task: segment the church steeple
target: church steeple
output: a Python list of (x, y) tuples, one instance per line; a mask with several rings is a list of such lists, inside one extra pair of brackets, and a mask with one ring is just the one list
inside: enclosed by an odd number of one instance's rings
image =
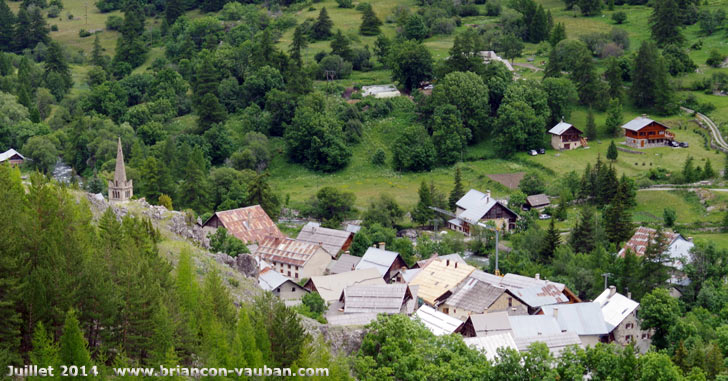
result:
[(132, 180), (127, 180), (126, 176), (122, 144), (119, 136), (117, 147), (117, 156), (114, 176), (114, 180), (109, 182), (108, 187), (108, 196), (110, 201), (128, 201), (133, 195), (133, 184)]

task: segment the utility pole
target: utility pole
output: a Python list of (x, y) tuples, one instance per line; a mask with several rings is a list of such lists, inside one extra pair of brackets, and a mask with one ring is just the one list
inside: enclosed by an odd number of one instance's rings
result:
[(495, 231), (495, 238), (496, 236), (495, 245), (496, 260), (495, 265), (495, 271), (494, 271), (496, 276), (500, 276), (501, 275), (499, 269), (499, 229), (496, 228)]
[(609, 273), (603, 273), (602, 275), (604, 278), (604, 289), (607, 289), (608, 287), (608, 278), (613, 274)]

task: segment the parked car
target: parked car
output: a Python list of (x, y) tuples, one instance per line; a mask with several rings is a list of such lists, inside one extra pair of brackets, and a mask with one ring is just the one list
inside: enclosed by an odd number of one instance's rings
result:
[(683, 148), (688, 148), (689, 146), (690, 145), (686, 142), (683, 142), (679, 143), (679, 146)]
[(539, 214), (539, 219), (542, 220), (547, 220), (551, 218), (551, 216), (547, 214)]
[(540, 148), (538, 151), (539, 154), (545, 154), (546, 152), (547, 151), (543, 148)]
[(528, 151), (529, 155), (534, 156), (538, 155), (537, 151), (535, 150), (530, 150)]
[(673, 147), (678, 147), (680, 146), (678, 142), (671, 140), (670, 142), (670, 146)]

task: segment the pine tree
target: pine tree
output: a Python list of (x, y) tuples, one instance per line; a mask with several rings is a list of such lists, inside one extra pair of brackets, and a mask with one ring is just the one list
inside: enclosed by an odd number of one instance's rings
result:
[(537, 43), (549, 39), (549, 30), (548, 19), (545, 11), (542, 5), (540, 3), (531, 20), (527, 29), (528, 31), (528, 42)]
[(237, 366), (255, 368), (263, 366), (263, 356), (257, 345), (253, 326), (250, 320), (248, 308), (244, 306), (239, 310), (236, 328), (236, 332), (238, 347), (233, 349), (238, 353), (241, 360), (244, 360)]
[(29, 49), (33, 49), (38, 43), (42, 43), (46, 44), (50, 41), (49, 32), (44, 16), (40, 8), (36, 6), (26, 8), (22, 6), (18, 13), (14, 39), (16, 50)]
[(330, 45), (332, 50), (331, 54), (337, 55), (348, 61), (351, 60), (352, 53), (349, 39), (343, 35), (342, 30), (338, 29)]
[(448, 204), (450, 210), (455, 210), (457, 201), (464, 196), (465, 192), (463, 187), (462, 180), (461, 168), (458, 166), (455, 173), (454, 178), (454, 185), (452, 190), (449, 195)]
[(137, 67), (142, 64), (145, 60), (147, 49), (143, 37), (145, 17), (143, 8), (139, 0), (128, 0), (124, 10), (124, 22), (120, 29), (121, 35), (117, 41), (116, 53), (114, 59), (115, 62), (123, 62), (127, 63), (133, 68)]
[(181, 349), (188, 353), (192, 353), (196, 348), (198, 331), (200, 322), (198, 317), (199, 301), (199, 290), (189, 249), (183, 249), (180, 254), (176, 271), (175, 284), (175, 295), (178, 302), (181, 319), (180, 329), (185, 335), (179, 335)]
[(5, 0), (0, 0), (0, 51), (10, 51), (13, 46), (15, 34), (14, 28), (16, 21), (15, 15), (8, 6)]
[(100, 67), (105, 68), (106, 64), (103, 54), (103, 50), (100, 44), (99, 34), (95, 34), (95, 38), (94, 40), (91, 61), (92, 64)]
[(608, 84), (608, 93), (610, 98), (615, 98), (620, 101), (624, 98), (623, 79), (623, 71), (619, 64), (619, 61), (614, 57), (610, 57), (607, 62), (607, 68), (604, 74)]
[(613, 162), (617, 160), (618, 156), (618, 151), (616, 146), (613, 140), (612, 140), (608, 148), (606, 158), (607, 156), (607, 159)]
[(367, 36), (374, 36), (380, 34), (380, 27), (382, 24), (381, 20), (377, 17), (373, 10), (372, 6), (366, 7), (362, 16), (362, 23), (360, 27), (360, 34)]
[(332, 34), (331, 30), (333, 26), (333, 22), (329, 16), (326, 7), (322, 7), (322, 8), (315, 23), (313, 25), (311, 31), (311, 36), (316, 40), (324, 40), (330, 38)]
[(703, 169), (702, 176), (703, 179), (711, 179), (715, 177), (716, 176), (715, 172), (712, 167), (712, 165), (710, 159), (706, 159), (706, 161), (705, 165)]
[(197, 106), (198, 122), (198, 131), (201, 133), (210, 129), (213, 125), (224, 121), (227, 113), (225, 108), (220, 103), (216, 95), (212, 93), (207, 93), (202, 98), (199, 105)]
[(73, 81), (70, 70), (59, 42), (51, 41), (48, 46), (45, 63), (44, 81), (58, 101), (70, 90), (73, 85)]
[[(74, 365), (80, 367), (85, 365), (90, 370), (91, 360), (88, 348), (88, 344), (82, 333), (78, 319), (77, 319), (75, 310), (69, 310), (67, 314), (63, 329), (63, 333), (59, 341), (59, 358), (61, 363), (69, 366)], [(74, 377), (70, 379), (81, 379), (86, 377)]]
[(549, 228), (546, 233), (542, 242), (541, 247), (540, 254), (539, 252), (540, 261), (545, 264), (549, 264), (553, 258), (556, 249), (561, 243), (560, 234), (558, 230), (555, 226), (555, 219), (552, 217), (550, 221)]
[(433, 205), (433, 202), (431, 193), (429, 188), (424, 180), (423, 180), (418, 191), (419, 200), (415, 208), (412, 213), (412, 217), (413, 221), (423, 225), (429, 222), (434, 216), (434, 211), (428, 208)]
[(272, 219), (276, 220), (280, 214), (281, 202), (278, 196), (272, 190), (267, 180), (270, 175), (268, 172), (264, 172), (253, 178), (248, 187), (248, 199), (246, 200), (248, 205), (260, 205)]
[(59, 348), (54, 342), (52, 335), (45, 328), (42, 322), (39, 322), (34, 329), (32, 343), (32, 350), (30, 353), (30, 359), (34, 365), (38, 365), (40, 367), (57, 366), (59, 361)]
[(308, 43), (303, 26), (300, 25), (295, 28), (289, 52), (291, 58), (294, 62), (299, 68), (303, 66), (302, 55), (302, 50), (307, 47)]
[(563, 23), (557, 23), (553, 28), (549, 38), (549, 42), (553, 48), (561, 41), (567, 38), (565, 27)]
[(576, 253), (589, 253), (595, 248), (595, 212), (593, 208), (586, 206), (581, 209), (579, 219), (570, 232), (569, 243)]
[(665, 66), (664, 60), (657, 49), (657, 47), (652, 41), (644, 41), (640, 47), (633, 64), (632, 75), (633, 84), (631, 90), (631, 94), (636, 106), (641, 107), (649, 107), (653, 106), (662, 112), (666, 112), (670, 111), (673, 95), (673, 90), (669, 83), (669, 75)]
[(568, 204), (566, 194), (562, 194), (560, 197), (559, 203), (555, 211), (554, 212), (554, 216), (557, 220), (562, 221), (566, 220), (568, 217), (568, 212), (567, 208)]
[(603, 96), (603, 85), (597, 74), (595, 65), (590, 52), (586, 49), (580, 49), (574, 60), (574, 66), (571, 70), (570, 74), (570, 78), (577, 88), (581, 105), (582, 104), (591, 106), (597, 104)]
[(618, 186), (618, 180), (614, 168), (610, 163), (610, 166), (603, 165), (601, 170), (598, 174), (598, 183), (597, 187), (598, 191), (598, 205), (603, 206), (611, 202), (615, 196)]
[(588, 139), (591, 140), (595, 140), (597, 137), (597, 132), (596, 125), (593, 112), (591, 108), (589, 108), (587, 116), (586, 129), (586, 134)]
[(209, 180), (207, 177), (207, 170), (205, 164), (205, 158), (200, 148), (193, 150), (189, 157), (183, 179), (184, 181), (180, 184), (179, 195), (180, 203), (185, 207), (190, 208), (200, 213), (207, 211), (210, 207), (209, 195), (211, 190)]
[[(621, 201), (625, 199), (625, 196), (621, 194), (617, 194), (609, 205), (605, 209), (603, 216), (605, 232), (608, 240), (613, 243), (618, 244), (627, 240), (631, 237), (633, 232), (632, 217), (631, 213), (628, 210), (628, 206)], [(623, 191), (621, 187), (617, 187), (618, 193)]]
[(556, 49), (551, 49), (547, 63), (547, 64), (544, 70), (544, 78), (548, 78), (552, 77), (554, 78), (561, 77), (562, 73), (560, 72), (562, 71), (560, 67)]
[(184, 12), (184, 5), (182, 0), (167, 0), (165, 10), (165, 18), (167, 25), (172, 26), (175, 22)]
[(649, 20), (653, 38), (659, 46), (663, 46), (670, 44), (680, 45), (685, 41), (680, 29), (683, 24), (680, 8), (675, 0), (656, 0), (654, 3), (654, 8)]
[(663, 230), (660, 224), (654, 234), (649, 235), (643, 257), (644, 261), (642, 280), (643, 285), (642, 289), (647, 290), (663, 286), (669, 277), (668, 270), (665, 264), (669, 261), (668, 254), (666, 254), (669, 244)]
[(612, 137), (617, 135), (621, 125), (623, 124), (623, 119), (621, 103), (619, 99), (615, 98), (610, 100), (609, 105), (607, 112), (607, 118), (605, 122), (605, 127), (607, 135)]

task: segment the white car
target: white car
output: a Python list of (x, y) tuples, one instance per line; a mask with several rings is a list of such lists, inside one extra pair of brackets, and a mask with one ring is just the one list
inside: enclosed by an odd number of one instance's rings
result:
[(551, 218), (551, 216), (547, 214), (539, 214), (539, 219), (542, 220), (547, 220)]
[(533, 156), (537, 156), (538, 154), (539, 153), (535, 150), (530, 150), (528, 151), (529, 155)]

